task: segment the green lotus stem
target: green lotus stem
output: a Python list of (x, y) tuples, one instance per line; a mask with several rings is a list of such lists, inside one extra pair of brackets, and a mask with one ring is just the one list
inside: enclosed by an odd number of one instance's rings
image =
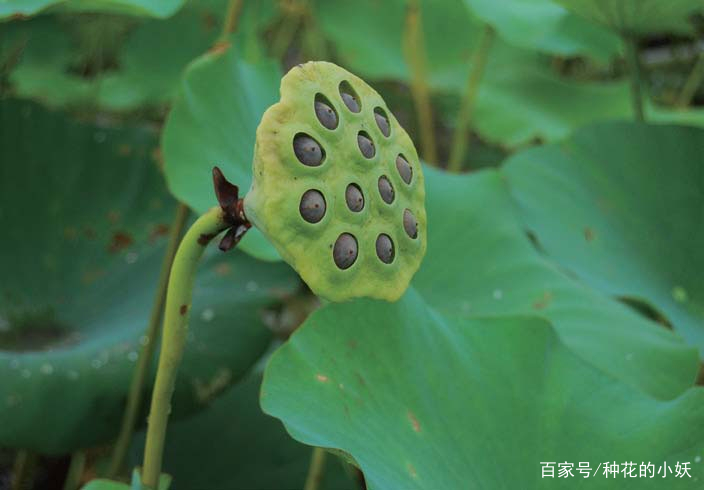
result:
[(405, 57), (411, 71), (411, 82), (410, 87), (420, 131), (421, 149), (422, 158), (428, 163), (437, 164), (437, 152), (435, 138), (433, 117), (429, 86), (427, 80), (427, 74), (425, 46), (423, 36), (420, 6), (418, 0), (410, 0), (408, 5), (404, 35), (404, 49)]
[(474, 52), (466, 89), (463, 95), (454, 133), (448, 168), (449, 171), (456, 172), (461, 171), (464, 158), (469, 145), (469, 137), (468, 130), (471, 126), (471, 123), (478, 91), (485, 69), (487, 60), (495, 35), (495, 31), (488, 23), (484, 27), (479, 45)]
[(141, 406), (144, 386), (149, 373), (157, 338), (165, 300), (169, 275), (173, 260), (190, 211), (186, 205), (179, 204), (175, 216), (171, 225), (166, 254), (163, 259), (156, 292), (147, 328), (144, 335), (146, 340), (141, 349), (132, 379), (121, 427), (118, 437), (114, 446), (107, 475), (108, 479), (114, 479), (122, 470)]
[(278, 59), (282, 59), (292, 42), (296, 32), (302, 20), (302, 15), (300, 6), (296, 3), (295, 7), (296, 11), (289, 14), (282, 12), (282, 19), (281, 24), (272, 43), (272, 54)]
[(225, 42), (231, 34), (236, 31), (238, 22), (243, 6), (243, 0), (229, 0), (227, 6), (224, 24), (220, 38), (220, 42)]
[(642, 95), (641, 84), (640, 65), (638, 57), (638, 52), (636, 40), (634, 38), (624, 35), (623, 39), (625, 47), (631, 88), (631, 95), (634, 117), (638, 121), (644, 121), (643, 100)]
[(205, 248), (212, 239), (230, 226), (226, 221), (225, 212), (219, 207), (214, 207), (199, 218), (189, 229), (181, 242), (175, 255), (168, 283), (161, 348), (156, 379), (152, 394), (151, 407), (148, 422), (142, 474), (142, 483), (148, 487), (157, 489), (160, 473), (167, 425), (177, 373), (183, 355), (186, 339), (192, 292), (197, 266)]
[(79, 450), (72, 454), (66, 478), (64, 482), (63, 490), (78, 490), (80, 486), (85, 467), (86, 459), (85, 451)]
[(311, 460), (304, 488), (304, 490), (318, 490), (324, 474), (326, 455), (326, 451), (319, 447), (315, 447), (312, 452)]
[(36, 465), (36, 454), (26, 450), (20, 450), (16, 456), (13, 464), (12, 477), (10, 486), (11, 490), (23, 490), (32, 486), (31, 484), (34, 476), (34, 472)]
[(697, 90), (704, 80), (704, 51), (699, 56), (678, 97), (676, 102), (676, 106), (683, 109), (689, 106)]
[(325, 39), (317, 25), (308, 0), (306, 0), (304, 4), (304, 14), (302, 20), (302, 24), (304, 29), (303, 36), (303, 44), (306, 47), (311, 59), (323, 60), (328, 59), (328, 51)]

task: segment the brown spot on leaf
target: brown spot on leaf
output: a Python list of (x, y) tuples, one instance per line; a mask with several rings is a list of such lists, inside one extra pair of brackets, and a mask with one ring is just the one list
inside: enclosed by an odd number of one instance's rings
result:
[(326, 376), (322, 374), (318, 373), (317, 375), (316, 373), (316, 379), (320, 382), (328, 382), (329, 380), (330, 379)]
[(112, 224), (116, 224), (120, 221), (121, 217), (121, 212), (116, 210), (112, 210), (108, 212), (107, 217), (108, 221)]
[(411, 463), (407, 463), (407, 468), (409, 475), (413, 478), (417, 478), (417, 474), (416, 470), (412, 464)]
[(533, 308), (537, 310), (540, 310), (546, 308), (551, 302), (553, 297), (551, 292), (545, 292), (542, 297), (533, 303)]
[(92, 284), (103, 276), (105, 275), (105, 270), (101, 269), (93, 269), (84, 272), (81, 278), (83, 284), (88, 285)]
[(587, 242), (590, 242), (594, 240), (595, 236), (595, 234), (593, 230), (589, 227), (585, 227), (584, 230), (584, 237)]
[(97, 235), (95, 230), (91, 227), (86, 226), (88, 227), (84, 227), (83, 232), (86, 238), (90, 240), (95, 239)]
[(217, 55), (221, 54), (225, 52), (230, 48), (231, 44), (231, 43), (226, 41), (222, 41), (220, 42), (216, 42), (209, 51), (211, 53)]
[(70, 226), (64, 228), (64, 235), (65, 239), (72, 241), (75, 241), (78, 237), (79, 232), (78, 231), (75, 227)]
[(182, 304), (179, 309), (179, 312), (181, 316), (185, 315), (187, 313), (188, 309), (188, 305)]
[(221, 262), (215, 267), (215, 271), (217, 275), (221, 276), (225, 276), (229, 275), (232, 271), (232, 268), (230, 264), (225, 262)]
[(117, 150), (119, 155), (127, 157), (128, 156), (132, 153), (132, 147), (128, 144), (124, 143), (119, 145)]
[(198, 239), (198, 243), (203, 246), (205, 246), (216, 236), (213, 234), (201, 234)]
[(150, 243), (154, 242), (161, 237), (168, 235), (169, 229), (170, 228), (168, 224), (160, 223), (162, 224), (157, 224), (152, 227), (149, 238)]
[(129, 247), (133, 242), (132, 237), (127, 233), (123, 231), (118, 231), (113, 234), (109, 245), (107, 250), (111, 253), (116, 253), (125, 249)]
[(151, 152), (151, 157), (152, 159), (156, 164), (159, 169), (162, 170), (164, 169), (164, 162), (163, 155), (162, 151), (160, 147), (155, 147)]
[(202, 15), (203, 26), (205, 30), (209, 32), (217, 27), (217, 18), (211, 12), (207, 12)]
[(421, 427), (415, 415), (414, 415), (412, 411), (408, 410), (407, 412), (407, 416), (410, 423), (414, 431), (418, 433), (421, 431)]
[(347, 344), (350, 349), (356, 349), (358, 346), (358, 344), (356, 340), (355, 339), (351, 339), (349, 340), (348, 340)]

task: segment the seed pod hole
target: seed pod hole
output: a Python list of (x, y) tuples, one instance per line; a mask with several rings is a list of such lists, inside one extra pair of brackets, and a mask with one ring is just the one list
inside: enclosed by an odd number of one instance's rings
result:
[(373, 158), (376, 152), (375, 147), (373, 142), (367, 133), (363, 131), (360, 131), (357, 136), (357, 140), (359, 148), (362, 154), (365, 158), (369, 159)]
[(409, 237), (413, 239), (417, 238), (418, 234), (417, 229), (417, 221), (412, 213), (409, 209), (405, 209), (403, 216), (403, 225), (405, 230)]
[(354, 236), (348, 233), (342, 233), (337, 239), (334, 245), (333, 252), (333, 259), (338, 268), (344, 270), (349, 268), (356, 260), (358, 252), (357, 240)]
[(319, 166), (323, 162), (325, 155), (325, 151), (315, 139), (304, 133), (299, 133), (295, 135), (293, 142), (293, 148), (296, 156), (301, 163), (307, 166)]
[(330, 102), (323, 94), (318, 93), (315, 98), (314, 107), (316, 115), (320, 123), (326, 128), (330, 130), (336, 129), (338, 125), (338, 115)]
[(389, 137), (391, 132), (390, 127), (389, 121), (384, 110), (377, 106), (374, 110), (374, 114), (376, 122), (381, 132), (385, 137)]
[(377, 236), (376, 245), (376, 252), (379, 259), (386, 264), (390, 264), (394, 259), (395, 253), (393, 241), (391, 239), (387, 234), (381, 234)]
[(392, 185), (388, 178), (384, 175), (378, 179), (378, 187), (381, 198), (388, 204), (390, 204), (394, 201), (395, 193)]
[(359, 97), (351, 86), (348, 81), (344, 81), (340, 83), (339, 88), (340, 95), (343, 101), (349, 110), (354, 113), (359, 113), (361, 109), (361, 105), (359, 101)]
[(301, 198), (299, 208), (300, 213), (304, 220), (310, 223), (317, 223), (324, 217), (326, 210), (326, 203), (323, 194), (317, 190), (310, 189), (304, 193)]
[(347, 205), (350, 210), (354, 212), (359, 212), (363, 209), (364, 205), (364, 197), (362, 192), (360, 188), (357, 184), (349, 184), (346, 189), (345, 196)]
[(399, 154), (396, 159), (396, 166), (400, 176), (406, 184), (410, 184), (412, 179), (412, 168), (406, 159), (402, 154)]

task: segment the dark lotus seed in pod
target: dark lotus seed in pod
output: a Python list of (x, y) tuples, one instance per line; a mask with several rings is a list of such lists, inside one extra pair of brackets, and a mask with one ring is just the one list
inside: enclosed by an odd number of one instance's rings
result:
[(394, 260), (394, 255), (395, 255), (393, 242), (389, 236), (385, 234), (381, 234), (377, 237), (376, 244), (376, 251), (377, 255), (382, 262), (389, 264)]
[(378, 126), (380, 130), (385, 137), (390, 137), (390, 127), (389, 122), (385, 114), (382, 109), (377, 107), (374, 111), (375, 119)]
[(324, 127), (331, 130), (337, 129), (338, 124), (338, 118), (336, 113), (327, 100), (319, 93), (315, 101), (314, 106), (317, 118)]
[(387, 204), (391, 204), (394, 199), (394, 190), (392, 185), (388, 178), (384, 175), (378, 179), (378, 186), (379, 192), (382, 198)]
[(340, 95), (343, 101), (350, 111), (355, 113), (359, 113), (361, 109), (358, 99), (354, 91), (348, 82), (342, 81), (339, 86)]
[(399, 173), (403, 181), (407, 184), (411, 184), (412, 174), (412, 169), (410, 165), (404, 157), (403, 155), (398, 155), (396, 161), (396, 166)]
[(342, 270), (349, 268), (356, 260), (358, 251), (357, 242), (354, 236), (348, 233), (342, 233), (337, 239), (334, 245), (333, 252), (333, 257), (336, 265)]
[(405, 230), (409, 237), (414, 239), (417, 238), (417, 221), (412, 213), (409, 209), (405, 209), (403, 217), (403, 225)]
[(305, 134), (299, 133), (294, 137), (293, 146), (295, 154), (299, 161), (305, 165), (310, 166), (318, 166), (322, 163), (324, 156), (324, 151), (316, 140)]
[(372, 158), (375, 154), (375, 147), (373, 141), (369, 138), (368, 134), (364, 132), (360, 132), (357, 137), (358, 145), (360, 150), (364, 157), (368, 159)]
[(364, 199), (363, 194), (360, 188), (355, 184), (349, 184), (346, 189), (345, 195), (347, 204), (349, 209), (354, 212), (358, 212), (362, 210), (364, 206)]
[(326, 210), (326, 203), (323, 195), (319, 191), (311, 189), (307, 191), (302, 195), (299, 207), (300, 214), (308, 223), (317, 223), (324, 217)]

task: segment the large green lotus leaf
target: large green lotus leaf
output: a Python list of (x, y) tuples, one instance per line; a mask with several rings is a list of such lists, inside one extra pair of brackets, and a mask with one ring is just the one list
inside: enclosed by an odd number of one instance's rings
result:
[(704, 354), (704, 202), (704, 131), (692, 128), (615, 123), (595, 126), (580, 131), (564, 143), (530, 150), (516, 155), (507, 164), (505, 171), (527, 226), (535, 233), (540, 244), (547, 254), (588, 284), (613, 296), (638, 300), (653, 306), (671, 322), (675, 330)]
[[(474, 129), (486, 140), (509, 147), (518, 147), (536, 139), (551, 141), (562, 139), (578, 127), (603, 119), (633, 119), (628, 81), (587, 82), (564, 78), (554, 72), (549, 58), (529, 49), (507, 34), (505, 39), (495, 39), (490, 50), (484, 76), (478, 92), (473, 122)], [(364, 78), (371, 80), (411, 80), (402, 49), (404, 2), (400, 0), (385, 2), (364, 0), (357, 7), (341, 11), (335, 2), (321, 2), (316, 6), (322, 28), (335, 45), (342, 64)], [(428, 81), (435, 94), (449, 94), (448, 105), (438, 110), (451, 121), (459, 108), (459, 95), (465, 91), (473, 53), (478, 43), (483, 28), (461, 0), (428, 0), (421, 3), (425, 32), (443, 35), (426, 35)], [(648, 116), (664, 121), (687, 120), (689, 124), (704, 125), (702, 113), (694, 111), (677, 112), (649, 108)], [(488, 19), (490, 14), (508, 24), (509, 18), (500, 15), (505, 2), (477, 2), (474, 8), (483, 7), (484, 16)], [(528, 22), (532, 19), (510, 9), (515, 21)], [(567, 16), (566, 24), (579, 21), (573, 16)], [(539, 25), (534, 32), (542, 32)]]
[[(201, 213), (212, 206), (212, 183), (201, 176), (209, 173), (214, 165), (219, 166), (227, 178), (240, 188), (242, 195), (250, 187), (256, 128), (265, 110), (277, 101), (281, 72), (278, 64), (270, 60), (252, 63), (242, 60), (234, 48), (205, 54), (193, 62), (184, 74), (179, 95), (168, 117), (163, 136), (163, 148), (167, 181), (173, 194)], [(264, 260), (281, 260), (275, 249), (256, 228), (252, 228), (238, 246), (246, 252)]]
[[(107, 17), (99, 19), (79, 16), (42, 16), (27, 21), (10, 23), (7, 27), (3, 51), (6, 58), (22, 47), (22, 55), (9, 77), (15, 96), (40, 100), (45, 104), (58, 107), (67, 106), (97, 107), (104, 110), (125, 111), (147, 106), (161, 106), (171, 101), (177, 91), (181, 73), (190, 61), (210, 49), (220, 34), (222, 20), (227, 4), (226, 0), (198, 0), (190, 2), (174, 16), (164, 20), (154, 19), (141, 21), (130, 28), (137, 20), (125, 17)], [(251, 60), (262, 56), (263, 48), (258, 37), (262, 28), (273, 16), (274, 10), (270, 2), (246, 2), (242, 10), (237, 33), (230, 39), (239, 45), (241, 53)], [(74, 67), (103, 54), (95, 46), (102, 46), (106, 38), (122, 40), (112, 49), (117, 52), (116, 66), (87, 78), (81, 75)], [(83, 53), (75, 38), (76, 25), (84, 24), (86, 28), (99, 21), (117, 31), (107, 36), (99, 28), (93, 37), (85, 40), (83, 44), (94, 47), (95, 55)]]
[[(350, 454), (363, 470), (369, 489), (550, 488), (641, 488), (696, 489), (704, 450), (704, 389), (693, 387), (672, 401), (658, 401), (598, 370), (573, 353), (544, 319), (511, 316), (472, 319), (443, 316), (434, 311), (413, 288), (395, 304), (369, 300), (328, 305), (315, 313), (272, 357), (265, 373), (261, 401), (264, 411), (282, 420), (293, 437), (307, 444), (340, 449)], [(589, 462), (593, 473), (604, 461), (665, 461), (674, 468), (676, 462), (689, 462), (691, 478), (676, 478), (670, 473), (665, 488), (661, 479), (606, 479), (602, 473), (586, 479), (575, 470), (579, 462)], [(575, 464), (573, 479), (541, 479), (541, 462), (566, 462)]]
[(91, 100), (97, 97), (99, 86), (92, 80), (73, 75), (68, 71), (76, 59), (72, 40), (61, 23), (53, 16), (41, 16), (27, 21), (13, 22), (3, 25), (2, 40), (0, 44), (0, 58), (5, 60), (14, 58), (18, 52), (22, 54), (8, 76), (14, 96), (34, 98), (50, 105), (61, 106), (87, 100)]
[(602, 24), (620, 32), (644, 34), (668, 31), (688, 31), (687, 16), (697, 11), (704, 11), (704, 6), (701, 1), (683, 0), (555, 0), (572, 11), (584, 17)]
[[(152, 306), (170, 224), (176, 208), (151, 157), (157, 143), (154, 132), (136, 128), (119, 129), (78, 123), (27, 102), (0, 101), (0, 223), (2, 238), (0, 298), (0, 412), (0, 446), (25, 448), (55, 454), (109, 440), (118, 428), (126, 394)], [(246, 372), (268, 346), (271, 336), (261, 317), (262, 310), (298, 285), (297, 277), (285, 266), (258, 262), (241, 253), (222, 254), (214, 247), (208, 251), (195, 285), (188, 345), (176, 394), (175, 413), (185, 413), (202, 406)]]
[(186, 0), (3, 0), (0, 4), (0, 19), (8, 17), (33, 15), (47, 8), (54, 7), (63, 10), (119, 13), (159, 17), (168, 17), (178, 10)]
[(535, 49), (545, 52), (564, 56), (589, 55), (605, 61), (619, 51), (620, 39), (606, 29), (571, 13), (551, 0), (505, 0), (498, 2), (491, 0), (464, 0), (467, 6), (473, 14), (496, 29), (499, 35), (505, 40), (515, 46)]
[[(252, 374), (230, 389), (206, 410), (191, 417), (170, 423), (166, 438), (167, 444), (164, 454), (164, 471), (174, 477), (170, 490), (206, 489), (211, 490), (265, 489), (270, 490), (287, 490), (303, 487), (311, 458), (312, 447), (302, 445), (291, 438), (278, 421), (262, 413), (258, 403), (261, 374)], [(324, 475), (320, 490), (351, 490), (355, 487), (336, 458), (331, 455), (327, 458)], [(135, 435), (131, 453), (134, 465), (141, 464), (144, 439), (144, 431)]]
[(514, 210), (514, 205), (502, 176), (495, 171), (485, 171), (457, 177), (428, 167), (426, 171), (426, 192), (428, 220), (428, 253), (412, 283), (435, 310), (447, 315), (475, 316), (536, 315), (549, 319), (565, 344), (581, 356), (610, 375), (657, 397), (671, 398), (692, 384), (698, 368), (696, 351), (671, 332), (635, 313), (630, 309), (569, 277), (552, 263), (540, 256), (528, 239)]

